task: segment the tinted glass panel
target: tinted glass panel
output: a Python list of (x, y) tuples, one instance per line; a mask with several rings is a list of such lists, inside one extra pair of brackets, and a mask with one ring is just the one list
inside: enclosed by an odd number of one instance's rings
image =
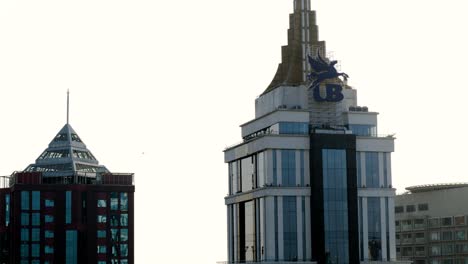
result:
[(330, 253), (331, 259), (328, 261), (339, 261), (339, 263), (349, 263), (348, 226), (347, 180), (346, 151), (339, 149), (322, 149), (322, 156), (323, 179), (324, 211), (325, 237), (325, 250)]

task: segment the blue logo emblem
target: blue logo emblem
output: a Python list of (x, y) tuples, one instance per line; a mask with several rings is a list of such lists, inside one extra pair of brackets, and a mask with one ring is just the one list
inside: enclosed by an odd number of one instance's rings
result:
[(314, 88), (313, 92), (313, 96), (316, 102), (338, 102), (344, 99), (344, 95), (342, 94), (342, 90), (343, 90), (342, 86), (337, 84), (327, 84), (325, 85), (325, 89), (326, 93), (324, 98), (320, 93), (320, 88), (318, 85)]
[(320, 93), (320, 85), (324, 80), (336, 78), (342, 76), (346, 81), (349, 76), (345, 73), (339, 73), (334, 67), (337, 61), (328, 62), (320, 56), (320, 52), (317, 52), (317, 56), (318, 57), (314, 58), (308, 55), (308, 60), (310, 65), (313, 70), (308, 76), (308, 78), (312, 83), (309, 89), (313, 89), (313, 95), (314, 99), (318, 102), (338, 102), (344, 99), (342, 92), (343, 89), (341, 85), (335, 84), (326, 84), (325, 87), (326, 92), (325, 97), (322, 97)]

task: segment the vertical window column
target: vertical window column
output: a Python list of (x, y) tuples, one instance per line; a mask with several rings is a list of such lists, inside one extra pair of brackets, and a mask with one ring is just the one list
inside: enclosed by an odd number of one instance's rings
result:
[(366, 174), (366, 184), (365, 184), (367, 188), (378, 188), (380, 187), (379, 180), (379, 163), (378, 152), (365, 152)]
[(329, 261), (333, 263), (341, 263), (345, 264), (349, 263), (348, 213), (347, 188), (347, 178), (346, 151), (343, 149), (322, 149), (322, 156), (323, 182), (324, 208), (325, 245), (326, 253)]
[(368, 247), (367, 247), (369, 254), (369, 259), (373, 261), (382, 261), (382, 250), (381, 227), (381, 206), (380, 197), (367, 197), (368, 219)]
[(71, 224), (72, 222), (72, 192), (70, 191), (66, 191), (66, 195), (65, 214), (65, 223), (67, 224)]
[(75, 230), (67, 230), (66, 233), (66, 248), (65, 246), (66, 252), (65, 251), (66, 258), (66, 264), (76, 264), (78, 263), (77, 248), (77, 231)]

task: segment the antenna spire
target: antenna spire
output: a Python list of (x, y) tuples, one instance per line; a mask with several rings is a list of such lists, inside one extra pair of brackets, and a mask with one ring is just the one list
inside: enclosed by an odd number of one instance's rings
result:
[(67, 89), (67, 117), (66, 121), (67, 119), (67, 124), (69, 124), (69, 89)]

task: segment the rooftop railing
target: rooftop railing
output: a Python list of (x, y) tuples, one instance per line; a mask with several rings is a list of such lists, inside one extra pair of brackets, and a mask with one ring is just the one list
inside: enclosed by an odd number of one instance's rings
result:
[(15, 172), (10, 176), (4, 176), (0, 178), (0, 188), (7, 188), (17, 184), (80, 184), (103, 185), (119, 185), (134, 186), (134, 173), (97, 173), (81, 172), (77, 172), (67, 173), (62, 176), (57, 175), (55, 176), (45, 176), (40, 172)]
[(221, 262), (217, 262), (217, 264), (315, 264), (318, 262), (308, 261), (265, 261), (257, 262), (245, 261), (239, 262), (223, 261), (219, 261)]

